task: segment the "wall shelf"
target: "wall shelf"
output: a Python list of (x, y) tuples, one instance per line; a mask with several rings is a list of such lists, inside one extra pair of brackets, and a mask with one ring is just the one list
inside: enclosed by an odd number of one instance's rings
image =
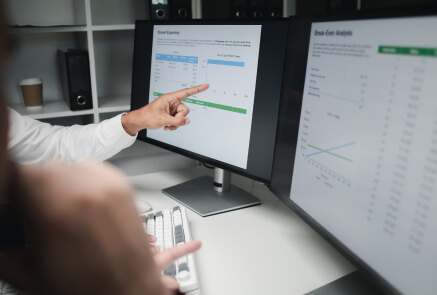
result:
[(135, 28), (135, 24), (127, 24), (123, 25), (105, 25), (93, 26), (91, 27), (92, 31), (108, 31), (127, 30), (134, 30)]
[(67, 104), (63, 101), (48, 101), (44, 103), (42, 110), (38, 111), (28, 111), (23, 104), (10, 105), (10, 107), (17, 111), (19, 113), (24, 116), (28, 116), (34, 119), (43, 119), (61, 117), (77, 116), (81, 115), (92, 114), (95, 112), (92, 110), (76, 111), (72, 111), (68, 108)]
[(10, 30), (13, 34), (34, 33), (49, 33), (68, 32), (84, 32), (88, 31), (89, 28), (86, 26), (50, 26), (48, 27), (11, 27)]

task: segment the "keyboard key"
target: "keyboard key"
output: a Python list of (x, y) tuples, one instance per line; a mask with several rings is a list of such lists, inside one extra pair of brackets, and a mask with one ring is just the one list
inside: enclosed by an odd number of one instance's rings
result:
[(184, 242), (185, 242), (185, 238), (183, 229), (181, 225), (177, 225), (176, 227), (175, 225), (175, 234), (174, 232), (175, 239), (175, 243), (178, 244)]
[(174, 278), (176, 277), (176, 266), (173, 262), (165, 271), (164, 269), (164, 274), (170, 276)]
[(178, 272), (179, 270), (179, 272), (184, 271), (189, 271), (188, 264), (186, 263), (181, 263), (179, 266)]
[(187, 263), (183, 263), (179, 265), (178, 270), (178, 279), (183, 282), (188, 280), (190, 279), (190, 275), (189, 270)]
[(188, 263), (187, 256), (182, 256), (184, 257), (179, 257), (181, 258), (177, 259), (177, 264), (179, 265), (183, 264), (187, 264)]
[(155, 236), (155, 221), (153, 216), (150, 220), (148, 216), (147, 220), (147, 226), (146, 224), (147, 232), (150, 235)]

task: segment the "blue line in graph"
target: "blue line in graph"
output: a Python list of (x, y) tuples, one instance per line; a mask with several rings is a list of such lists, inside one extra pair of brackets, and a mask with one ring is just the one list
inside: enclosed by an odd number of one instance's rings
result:
[(350, 143), (349, 143), (339, 146), (331, 148), (321, 151), (310, 154), (305, 157), (309, 157), (323, 153), (329, 152), (333, 150), (339, 149), (356, 144), (356, 142), (352, 142)]
[(165, 61), (179, 62), (188, 63), (192, 63), (197, 64), (198, 62), (198, 57), (190, 56), (173, 55), (163, 54), (156, 54), (156, 60)]
[(220, 60), (208, 59), (208, 64), (222, 65), (229, 66), (244, 67), (246, 63), (242, 62), (230, 61)]

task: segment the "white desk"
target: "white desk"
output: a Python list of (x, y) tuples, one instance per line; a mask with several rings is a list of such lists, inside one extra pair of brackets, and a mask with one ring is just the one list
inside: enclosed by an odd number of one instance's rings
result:
[[(193, 238), (202, 241), (202, 247), (196, 254), (202, 294), (206, 295), (281, 294), (301, 294), (314, 290), (355, 270), (353, 266), (277, 198), (263, 185), (240, 176), (232, 174), (232, 183), (237, 185), (256, 196), (262, 201), (262, 205), (203, 218), (192, 211), (187, 210)], [(162, 172), (130, 177), (137, 190), (137, 197), (149, 201), (153, 207), (154, 212), (181, 204), (161, 193), (161, 189), (207, 174), (212, 175), (212, 171), (202, 167), (197, 167), (183, 170)]]

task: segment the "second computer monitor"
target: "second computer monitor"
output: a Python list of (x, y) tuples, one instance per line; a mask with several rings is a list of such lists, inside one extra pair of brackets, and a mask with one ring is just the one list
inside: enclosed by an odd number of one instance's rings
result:
[(424, 11), (392, 11), (388, 13), (366, 14), (362, 13), (333, 17), (308, 16), (291, 19), (286, 68), (271, 188), (274, 193), (373, 279), (393, 294), (435, 294), (437, 287), (435, 277), (437, 266), (437, 208), (435, 200), (437, 177), (437, 88), (437, 39), (434, 30), (437, 26), (437, 13), (435, 8)]

